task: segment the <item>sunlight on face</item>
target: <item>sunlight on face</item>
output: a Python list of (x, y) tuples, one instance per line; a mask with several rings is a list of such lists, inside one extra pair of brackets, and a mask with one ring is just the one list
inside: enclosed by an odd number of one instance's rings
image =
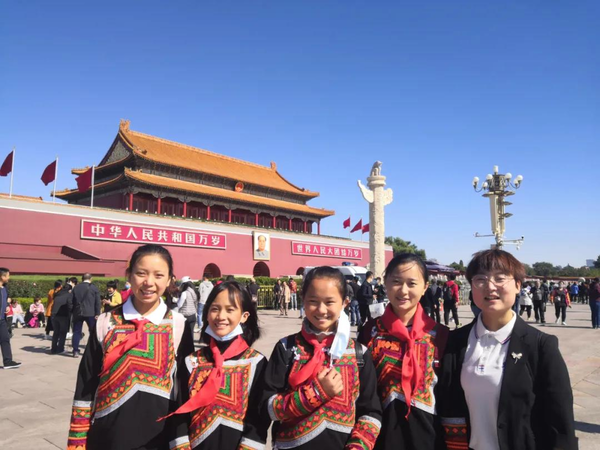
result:
[(316, 330), (329, 332), (336, 329), (337, 323), (344, 306), (344, 299), (341, 297), (338, 286), (335, 280), (327, 278), (318, 278), (313, 280), (303, 300), (306, 316), (309, 321)]
[(398, 265), (385, 279), (385, 284), (389, 300), (395, 314), (401, 319), (406, 318), (410, 318), (414, 315), (420, 300), (424, 294), (427, 287), (423, 274), (417, 263), (412, 262)]
[(240, 323), (245, 323), (249, 316), (249, 312), (243, 312), (240, 305), (240, 301), (239, 297), (233, 305), (229, 299), (229, 292), (226, 289), (218, 294), (214, 301), (210, 304), (207, 315), (207, 320), (210, 327), (215, 334), (220, 337), (228, 336)]
[(131, 284), (132, 293), (136, 303), (147, 307), (157, 304), (170, 282), (168, 263), (158, 254), (150, 254), (140, 258), (133, 267), (128, 279)]

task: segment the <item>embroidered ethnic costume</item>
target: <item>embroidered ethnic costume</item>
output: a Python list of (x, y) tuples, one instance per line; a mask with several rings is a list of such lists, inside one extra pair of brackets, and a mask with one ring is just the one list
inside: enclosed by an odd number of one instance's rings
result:
[[(265, 448), (267, 433), (270, 422), (266, 416), (260, 417), (257, 408), (263, 388), (263, 378), (267, 363), (264, 356), (252, 348), (244, 348), (242, 352), (224, 361), (222, 367), (222, 375), (220, 387), (212, 403), (182, 415), (187, 423), (187, 436), (181, 436), (170, 443), (170, 449), (201, 449), (230, 450), (240, 449), (257, 450)], [(185, 390), (184, 400), (198, 396), (215, 366), (209, 346), (204, 348), (185, 358), (185, 368), (181, 369), (183, 389)], [(216, 343), (222, 353), (226, 352), (228, 346), (232, 345), (235, 340)]]
[[(137, 325), (124, 319), (122, 308), (118, 308), (108, 313), (108, 332), (100, 343), (97, 333), (92, 332), (79, 368), (67, 450), (103, 449), (165, 448), (168, 441), (165, 422), (157, 422), (158, 417), (168, 414), (174, 407), (174, 379), (176, 368), (174, 345), (174, 326), (173, 313), (168, 311), (160, 323), (156, 324), (146, 320), (141, 324), (135, 345), (103, 370), (103, 363), (111, 352), (115, 353), (126, 339), (130, 345)], [(188, 339), (182, 337), (179, 349), (194, 349), (190, 334)]]
[(361, 341), (366, 344), (371, 352), (377, 375), (377, 390), (383, 406), (382, 428), (375, 449), (414, 450), (433, 450), (441, 432), (441, 426), (436, 415), (434, 388), (437, 382), (437, 376), (435, 370), (439, 364), (438, 345), (442, 340), (444, 345), (448, 330), (437, 324), (427, 327), (421, 337), (415, 340), (413, 350), (417, 355), (415, 369), (420, 372), (417, 384), (412, 394), (410, 412), (407, 417), (408, 409), (402, 385), (402, 368), (406, 344), (390, 333), (385, 326), (382, 316), (367, 324), (361, 335)]
[[(342, 376), (344, 389), (341, 394), (333, 398), (327, 395), (316, 377), (312, 377), (293, 389), (288, 382), (288, 378), (299, 372), (312, 358), (313, 348), (299, 332), (281, 340), (274, 349), (265, 377), (265, 394), (263, 408), (268, 410), (269, 415), (273, 421), (273, 438), (274, 448), (283, 449), (291, 448), (304, 449), (372, 449), (379, 433), (381, 416), (381, 406), (376, 394), (376, 382), (374, 368), (369, 352), (364, 350), (364, 367), (358, 367), (355, 340), (350, 340), (347, 348), (342, 357), (334, 361), (333, 366)], [(321, 362), (321, 367), (327, 366), (330, 362), (328, 357)]]

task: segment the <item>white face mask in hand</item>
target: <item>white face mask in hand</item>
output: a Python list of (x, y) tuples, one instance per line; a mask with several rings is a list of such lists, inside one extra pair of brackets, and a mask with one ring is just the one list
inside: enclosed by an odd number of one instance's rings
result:
[(351, 330), (350, 322), (346, 314), (342, 309), (340, 316), (338, 320), (337, 329), (330, 351), (331, 358), (332, 360), (341, 358), (341, 357), (347, 349), (350, 338), (350, 334)]

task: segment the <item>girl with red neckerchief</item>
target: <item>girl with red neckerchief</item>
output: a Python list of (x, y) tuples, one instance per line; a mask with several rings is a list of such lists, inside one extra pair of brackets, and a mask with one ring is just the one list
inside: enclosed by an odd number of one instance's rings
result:
[(257, 414), (258, 405), (263, 389), (263, 379), (267, 361), (265, 357), (250, 346), (260, 337), (257, 312), (248, 291), (235, 281), (226, 281), (214, 287), (207, 299), (203, 311), (201, 336), (204, 346), (187, 357), (180, 371), (181, 405), (171, 417), (176, 423), (178, 437), (170, 442), (170, 449), (200, 449), (205, 450), (264, 449), (266, 442), (267, 432), (270, 422), (267, 416)]
[(367, 345), (372, 354), (376, 370), (378, 393), (383, 405), (383, 417), (381, 431), (375, 449), (414, 450), (433, 450), (443, 445), (441, 426), (436, 414), (435, 398), (433, 393), (437, 378), (436, 372), (449, 330), (431, 319), (421, 306), (420, 301), (428, 286), (428, 271), (422, 259), (413, 254), (399, 254), (390, 261), (385, 272), (384, 281), (388, 294), (389, 302), (382, 316), (367, 323), (361, 332), (359, 340)]
[(283, 339), (275, 346), (265, 374), (265, 386), (261, 414), (267, 414), (274, 422), (272, 439), (274, 448), (304, 450), (373, 449), (381, 424), (381, 405), (376, 393), (376, 381), (374, 367), (370, 354), (366, 348), (350, 338), (350, 323), (345, 313), (346, 281), (340, 270), (325, 266), (315, 268), (307, 274), (302, 287), (302, 298), (306, 318), (303, 322), (301, 331)]

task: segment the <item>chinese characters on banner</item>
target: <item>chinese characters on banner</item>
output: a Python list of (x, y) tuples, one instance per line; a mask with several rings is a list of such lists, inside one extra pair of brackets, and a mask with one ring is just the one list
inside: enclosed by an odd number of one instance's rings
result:
[(296, 255), (315, 256), (340, 258), (351, 259), (362, 259), (362, 249), (358, 248), (343, 247), (319, 244), (314, 243), (296, 242), (292, 241), (292, 254)]
[(151, 226), (131, 225), (119, 223), (96, 221), (82, 220), (81, 225), (81, 239), (87, 239), (139, 243), (151, 243), (163, 245), (168, 245), (209, 248), (218, 249), (226, 249), (226, 235), (210, 232), (201, 232), (189, 230), (181, 230)]

